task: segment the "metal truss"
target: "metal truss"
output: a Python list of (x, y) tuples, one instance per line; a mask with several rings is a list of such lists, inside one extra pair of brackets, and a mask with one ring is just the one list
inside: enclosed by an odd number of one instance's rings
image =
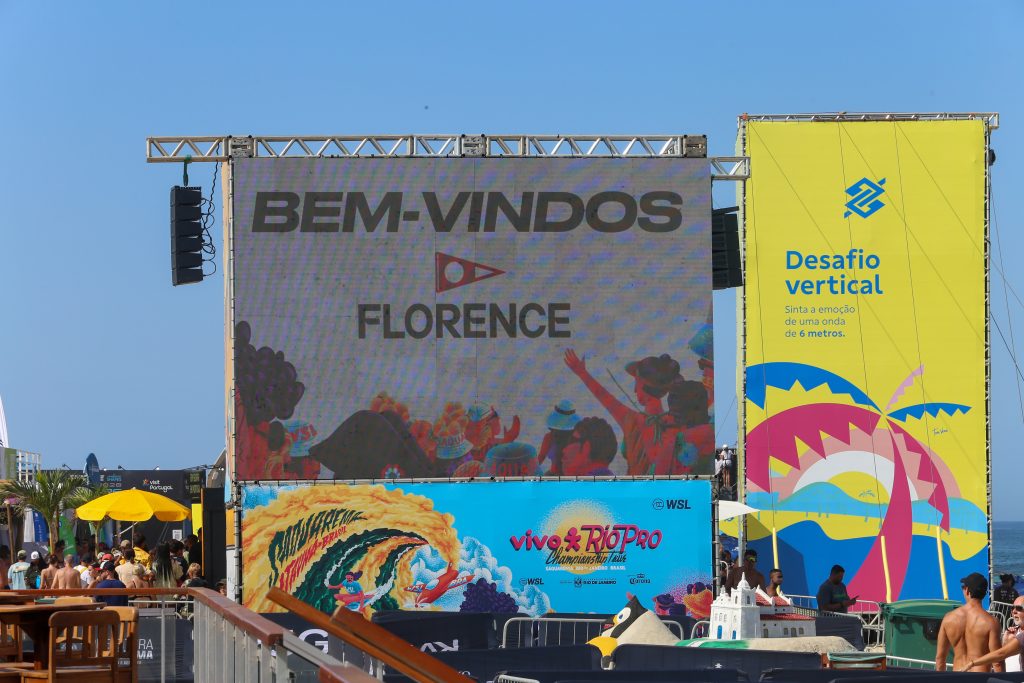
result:
[[(147, 137), (146, 157), (148, 163), (219, 162), (243, 158), (429, 157), (550, 157), (636, 158), (649, 157), (707, 158), (707, 141), (704, 135), (368, 135), (364, 136), (200, 136)], [(710, 161), (713, 180), (743, 180), (750, 176), (747, 157), (711, 157)]]
[(854, 121), (931, 121), (954, 120), (984, 120), (990, 129), (997, 129), (999, 125), (999, 114), (994, 112), (954, 113), (947, 112), (935, 113), (897, 113), (893, 112), (879, 113), (845, 112), (835, 112), (833, 113), (780, 114), (744, 114), (739, 117), (740, 121), (790, 121), (831, 122)]

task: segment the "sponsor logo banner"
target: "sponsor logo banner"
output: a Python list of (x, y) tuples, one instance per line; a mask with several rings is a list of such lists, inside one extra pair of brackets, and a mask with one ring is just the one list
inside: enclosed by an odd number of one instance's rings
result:
[(845, 567), (849, 595), (875, 601), (959, 596), (959, 578), (974, 571), (988, 574), (986, 383), (985, 130), (981, 121), (802, 123), (748, 122), (746, 142), (754, 173), (748, 185), (746, 208), (746, 503), (763, 512), (748, 517), (748, 537), (763, 559), (773, 557), (773, 529), (788, 592), (814, 595), (836, 562)]
[(105, 486), (111, 491), (120, 491), (134, 488), (160, 494), (184, 503), (190, 500), (186, 487), (186, 472), (182, 470), (110, 470), (99, 473), (100, 483)]
[[(711, 603), (711, 484), (707, 481), (659, 481), (637, 482), (528, 482), (386, 485), (244, 486), (242, 529), (245, 605), (263, 613), (277, 607), (264, 596), (275, 585), (329, 614), (341, 605), (369, 616), (380, 611), (402, 609), (454, 611), (520, 612), (538, 616), (550, 612), (616, 612), (631, 593), (661, 612), (706, 617)], [(669, 500), (686, 499), (690, 508), (654, 510), (649, 504), (652, 492)]]
[[(234, 163), (233, 279), (235, 475), (241, 481), (324, 478), (356, 479), (504, 476), (556, 476), (712, 474), (714, 450), (710, 259), (710, 177), (703, 159), (502, 159), (246, 159)], [(576, 424), (593, 417), (575, 436)]]

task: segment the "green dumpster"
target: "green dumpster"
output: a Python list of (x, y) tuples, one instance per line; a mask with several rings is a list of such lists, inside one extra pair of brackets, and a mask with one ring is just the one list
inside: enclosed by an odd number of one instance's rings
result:
[[(886, 655), (895, 657), (935, 662), (937, 639), (942, 619), (947, 613), (961, 605), (957, 602), (946, 600), (906, 600), (880, 604), (885, 626), (884, 637)], [(952, 662), (952, 650), (947, 661)]]

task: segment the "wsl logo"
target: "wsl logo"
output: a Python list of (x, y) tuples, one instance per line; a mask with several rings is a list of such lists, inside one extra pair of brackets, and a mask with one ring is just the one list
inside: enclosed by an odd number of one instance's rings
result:
[(876, 183), (864, 177), (849, 187), (844, 191), (853, 198), (845, 204), (848, 210), (844, 214), (844, 219), (854, 213), (866, 219), (885, 205), (879, 198), (885, 191), (886, 178), (883, 178)]

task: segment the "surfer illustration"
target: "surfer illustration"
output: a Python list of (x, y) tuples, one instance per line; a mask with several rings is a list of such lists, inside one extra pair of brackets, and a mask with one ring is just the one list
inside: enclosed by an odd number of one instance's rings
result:
[(459, 572), (449, 564), (447, 570), (437, 578), (436, 584), (428, 588), (428, 584), (419, 581), (403, 590), (417, 594), (413, 604), (418, 607), (431, 604), (449, 591), (463, 586), (472, 581), (474, 577), (471, 573), (459, 577)]
[(339, 590), (335, 597), (336, 601), (350, 610), (357, 611), (362, 609), (368, 596), (364, 592), (358, 580), (362, 575), (361, 571), (356, 572), (348, 571), (342, 583), (335, 585), (328, 584), (327, 587), (332, 590)]

